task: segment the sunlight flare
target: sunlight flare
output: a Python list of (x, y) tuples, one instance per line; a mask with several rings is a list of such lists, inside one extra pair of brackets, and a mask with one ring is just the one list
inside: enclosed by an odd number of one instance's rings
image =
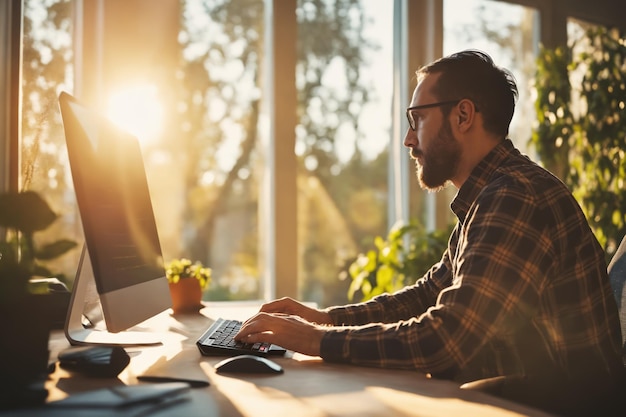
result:
[(158, 93), (156, 86), (152, 84), (144, 84), (118, 90), (110, 95), (107, 105), (107, 115), (115, 124), (136, 136), (141, 142), (145, 143), (154, 142), (162, 132), (164, 111)]

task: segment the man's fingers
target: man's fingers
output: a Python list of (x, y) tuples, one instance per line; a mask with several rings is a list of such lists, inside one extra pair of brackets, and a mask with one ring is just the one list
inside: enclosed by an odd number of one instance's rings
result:
[(260, 312), (243, 323), (239, 331), (235, 337), (236, 340), (239, 340), (248, 336), (255, 333), (262, 333), (268, 330), (262, 330), (266, 325), (267, 319), (271, 317), (272, 314)]

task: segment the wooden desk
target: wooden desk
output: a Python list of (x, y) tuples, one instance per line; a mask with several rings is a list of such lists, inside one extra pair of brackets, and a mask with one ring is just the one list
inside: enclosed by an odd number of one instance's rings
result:
[[(194, 343), (214, 319), (221, 316), (244, 319), (257, 310), (255, 305), (234, 306), (216, 303), (209, 304), (196, 315), (174, 316), (167, 312), (148, 322), (155, 331), (168, 333), (162, 346), (127, 349), (132, 358), (129, 366), (115, 379), (95, 379), (69, 373), (58, 367), (46, 385), (49, 391), (48, 401), (54, 401), (76, 393), (118, 384), (138, 384), (137, 375), (155, 373), (194, 377), (208, 380), (211, 386), (191, 389), (191, 400), (149, 414), (164, 416), (234, 416), (257, 417), (261, 415), (310, 417), (345, 416), (481, 416), (548, 416), (542, 412), (481, 393), (462, 390), (455, 383), (430, 379), (423, 375), (410, 371), (388, 370), (326, 363), (319, 358), (288, 352), (286, 357), (272, 358), (282, 365), (285, 371), (283, 375), (245, 375), (229, 376), (216, 374), (212, 366), (223, 358), (201, 356)], [(54, 332), (50, 343), (52, 359), (62, 350), (70, 346), (61, 332)], [(104, 411), (92, 410), (85, 415), (107, 415)], [(25, 412), (9, 412), (11, 416), (33, 415)], [(56, 415), (47, 411), (36, 415)]]

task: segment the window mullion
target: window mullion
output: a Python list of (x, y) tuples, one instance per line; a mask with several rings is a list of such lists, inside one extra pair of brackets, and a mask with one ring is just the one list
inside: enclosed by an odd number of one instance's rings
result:
[(4, 64), (0, 70), (0, 77), (2, 81), (0, 87), (0, 126), (3, 126), (2, 133), (2, 139), (3, 145), (0, 149), (0, 159), (3, 163), (3, 168), (0, 172), (0, 186), (2, 190), (9, 190), (18, 191), (20, 184), (20, 155), (19, 151), (21, 130), (21, 94), (22, 76), (21, 72), (22, 60), (22, 33), (23, 11), (22, 0), (11, 0), (0, 3), (0, 58)]
[(261, 200), (262, 204), (260, 211), (261, 246), (264, 279), (263, 295), (265, 299), (287, 296), (298, 297), (297, 267), (299, 258), (297, 248), (297, 164), (295, 152), (295, 137), (297, 98), (295, 80), (297, 27), (296, 16), (296, 0), (266, 0), (266, 89), (264, 93), (269, 124), (269, 136), (263, 148), (267, 156)]

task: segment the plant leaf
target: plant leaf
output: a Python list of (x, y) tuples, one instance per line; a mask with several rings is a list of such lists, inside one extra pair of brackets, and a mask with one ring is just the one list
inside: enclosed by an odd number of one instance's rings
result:
[(57, 241), (43, 246), (36, 251), (35, 256), (36, 259), (45, 260), (50, 260), (55, 258), (64, 254), (75, 247), (77, 246), (76, 242), (66, 239), (62, 239)]
[(48, 204), (34, 191), (26, 191), (22, 192), (9, 192), (0, 194), (0, 226), (18, 230), (26, 234), (32, 234), (33, 232), (45, 229), (56, 220), (57, 216), (50, 208)]

